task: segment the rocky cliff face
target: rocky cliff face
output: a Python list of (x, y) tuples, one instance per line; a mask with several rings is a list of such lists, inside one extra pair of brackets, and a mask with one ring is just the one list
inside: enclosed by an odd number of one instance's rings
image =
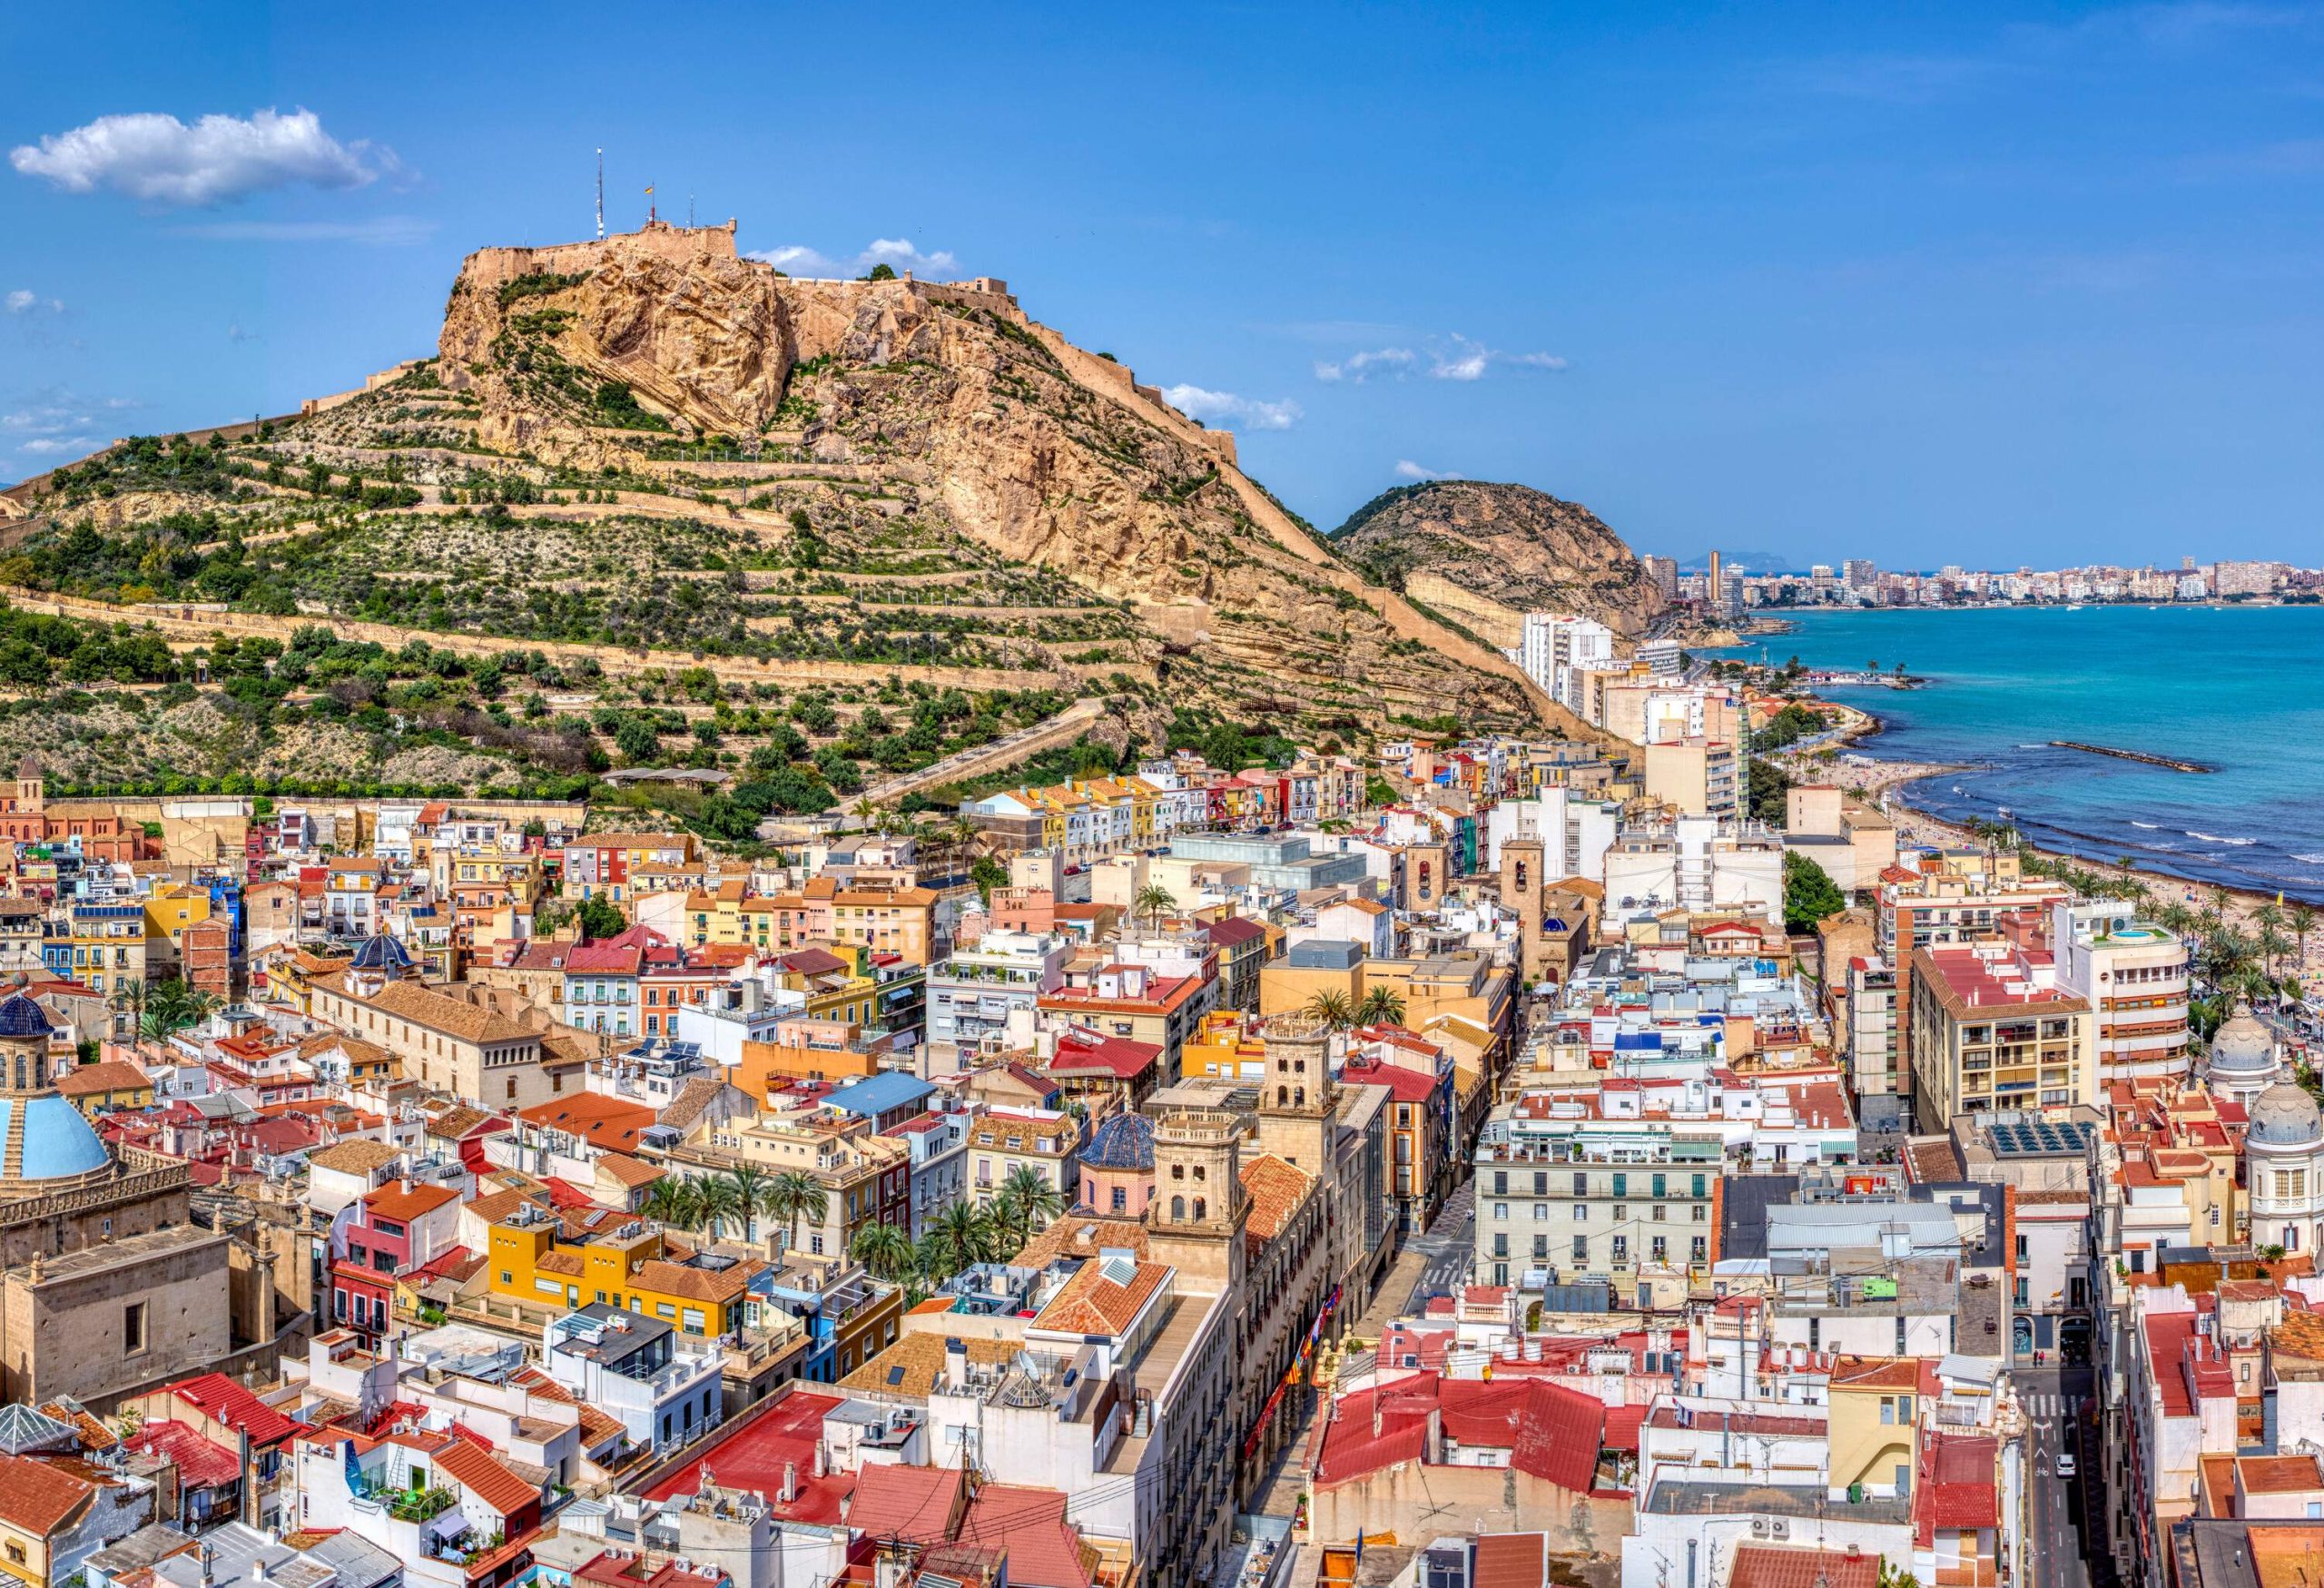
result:
[(1514, 646), (1527, 611), (1568, 611), (1590, 616), (1631, 639), (1643, 635), (1664, 604), (1638, 558), (1611, 529), (1585, 508), (1522, 486), (1449, 479), (1395, 488), (1365, 504), (1334, 533), (1334, 545), (1345, 555), (1431, 607), (1443, 610), (1499, 645)]
[(438, 374), (445, 387), (477, 399), (478, 443), (554, 464), (646, 468), (670, 442), (718, 436), (787, 478), (819, 476), (916, 520), (934, 518), (1005, 557), (1056, 570), (1137, 615), (1165, 677), (1225, 708), (1295, 725), (1455, 713), (1472, 725), (1561, 717), (1504, 659), (1363, 577), (1237, 470), (1232, 438), (1191, 422), (1119, 365), (1087, 353), (1027, 318), (1001, 284), (797, 281), (734, 254), (731, 232), (659, 230), (546, 250), (486, 250), (468, 259), (447, 311)]

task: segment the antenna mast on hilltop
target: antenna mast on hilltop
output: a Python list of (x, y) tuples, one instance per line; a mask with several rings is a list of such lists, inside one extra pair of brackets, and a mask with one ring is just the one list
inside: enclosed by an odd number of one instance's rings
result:
[(603, 150), (600, 146), (596, 151), (597, 162), (596, 216), (597, 240), (604, 240), (605, 229), (603, 198)]

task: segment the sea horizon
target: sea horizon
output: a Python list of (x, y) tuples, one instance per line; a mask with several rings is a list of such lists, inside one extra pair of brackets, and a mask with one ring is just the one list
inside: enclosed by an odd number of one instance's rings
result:
[[(1795, 628), (1721, 654), (1837, 669), (1905, 667), (1922, 687), (1833, 686), (1818, 693), (1876, 716), (1883, 727), (1849, 749), (1870, 759), (1955, 764), (1970, 769), (1900, 786), (1904, 803), (1949, 823), (2008, 818), (2036, 845), (2096, 861), (2131, 860), (2144, 872), (2324, 903), (2324, 607), (2112, 603), (2089, 606), (1782, 611)], [(2061, 740), (2201, 764), (2214, 770), (2193, 774), (2053, 745)]]

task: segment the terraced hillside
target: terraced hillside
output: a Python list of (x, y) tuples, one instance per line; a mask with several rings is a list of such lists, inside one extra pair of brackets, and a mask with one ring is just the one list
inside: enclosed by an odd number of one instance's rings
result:
[[(183, 649), (205, 623), (285, 643), (306, 623), (398, 648), (414, 639), (471, 659), (536, 648), (560, 675), (616, 679), (700, 673), (728, 696), (859, 694), (888, 684), (980, 699), (1098, 695), (1150, 744), (1173, 714), (1191, 710), (1305, 736), (1355, 736), (1405, 722), (1512, 725), (1559, 716), (1503, 658), (1350, 566), (1236, 469), (1232, 438), (1189, 421), (1129, 373), (1027, 319), (999, 282), (798, 281), (734, 255), (731, 231), (657, 229), (601, 242), (472, 254), (453, 290), (437, 354), (269, 425), (119, 447), (17, 493), (39, 520), (0, 557), (0, 583), (30, 597), (76, 597), (163, 622)], [(967, 721), (1008, 719), (972, 703)]]

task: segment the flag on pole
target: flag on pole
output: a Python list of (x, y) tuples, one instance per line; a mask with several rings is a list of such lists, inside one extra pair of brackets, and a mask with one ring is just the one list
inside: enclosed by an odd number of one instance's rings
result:
[(651, 196), (655, 192), (654, 186), (648, 185), (645, 190), (645, 196)]

